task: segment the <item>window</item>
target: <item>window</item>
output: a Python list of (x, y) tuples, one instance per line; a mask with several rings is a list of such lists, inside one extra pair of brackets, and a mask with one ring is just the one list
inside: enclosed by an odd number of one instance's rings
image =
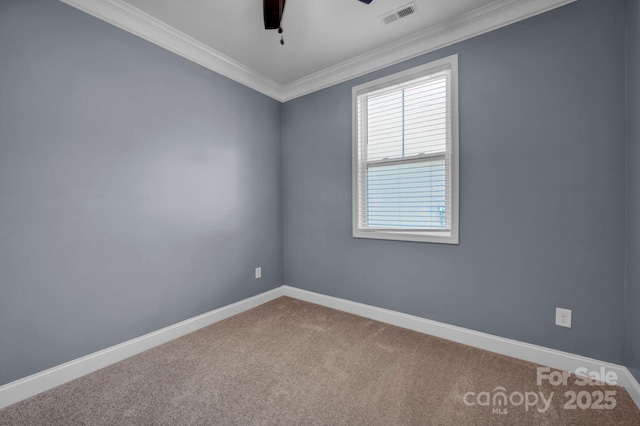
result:
[(456, 55), (358, 86), (353, 89), (353, 237), (458, 244), (458, 123), (457, 100), (457, 55)]

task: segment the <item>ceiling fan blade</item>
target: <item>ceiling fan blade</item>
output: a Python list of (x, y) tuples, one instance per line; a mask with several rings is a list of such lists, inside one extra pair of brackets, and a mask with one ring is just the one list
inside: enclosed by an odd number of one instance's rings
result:
[(372, 1), (373, 0), (358, 0), (366, 4), (370, 4)]
[(284, 11), (285, 3), (286, 0), (263, 0), (263, 5), (264, 25), (267, 30), (280, 28), (282, 16)]

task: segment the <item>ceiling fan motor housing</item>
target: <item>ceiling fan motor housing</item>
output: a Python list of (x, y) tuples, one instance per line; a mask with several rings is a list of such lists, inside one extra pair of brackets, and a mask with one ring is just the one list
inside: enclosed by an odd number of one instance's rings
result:
[(263, 0), (264, 19), (264, 23), (265, 29), (269, 30), (274, 29), (279, 29), (281, 25), (281, 21), (284, 10), (286, 0)]

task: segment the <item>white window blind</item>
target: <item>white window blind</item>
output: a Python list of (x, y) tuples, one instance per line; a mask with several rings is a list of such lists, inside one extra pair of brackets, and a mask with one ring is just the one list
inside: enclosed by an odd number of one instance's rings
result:
[(457, 67), (453, 57), (445, 60), (354, 88), (354, 236), (425, 241), (457, 242), (457, 174), (457, 122), (457, 104), (454, 98)]

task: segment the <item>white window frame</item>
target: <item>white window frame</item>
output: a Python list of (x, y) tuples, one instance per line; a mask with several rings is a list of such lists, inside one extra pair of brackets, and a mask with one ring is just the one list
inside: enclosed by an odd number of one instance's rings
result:
[[(361, 238), (452, 244), (459, 244), (459, 126), (458, 103), (458, 55), (453, 55), (436, 61), (353, 87), (352, 92), (352, 201), (353, 238)], [(447, 65), (450, 70), (450, 96), (451, 116), (449, 133), (451, 137), (450, 144), (449, 178), (451, 182), (451, 229), (447, 231), (424, 230), (398, 231), (400, 230), (363, 229), (359, 228), (358, 216), (360, 209), (359, 203), (358, 142), (358, 96), (362, 94), (425, 76), (430, 74)]]

